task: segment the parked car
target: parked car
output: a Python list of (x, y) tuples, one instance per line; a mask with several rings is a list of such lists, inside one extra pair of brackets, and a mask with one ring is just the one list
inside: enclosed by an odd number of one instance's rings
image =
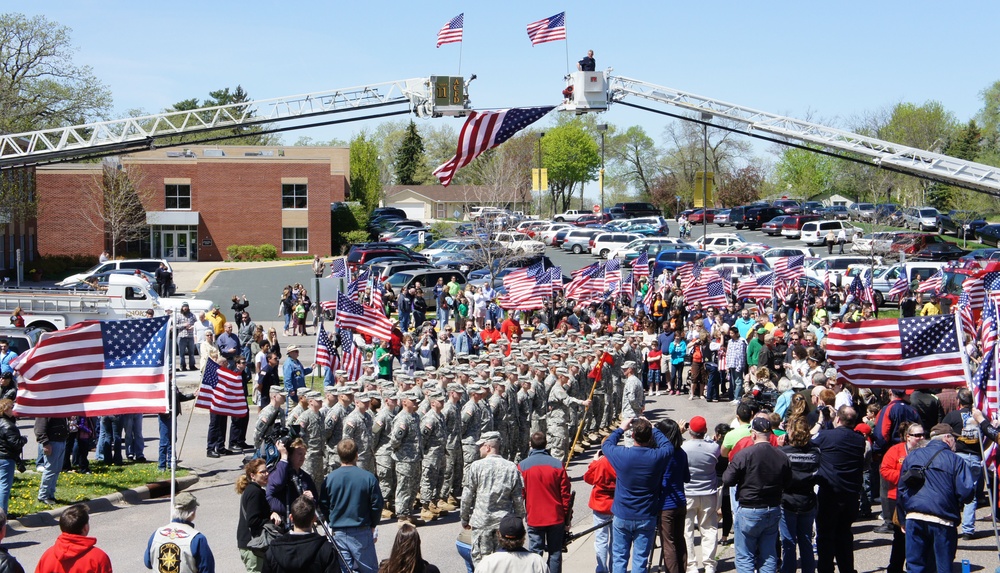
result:
[(741, 230), (744, 225), (745, 212), (750, 207), (744, 206), (738, 206), (730, 209), (729, 219), (729, 223), (735, 226), (737, 230)]
[(714, 254), (700, 261), (698, 264), (706, 268), (711, 268), (718, 271), (728, 270), (733, 278), (738, 278), (772, 270), (762, 256), (755, 254), (723, 253), (720, 254)]
[(540, 241), (547, 246), (552, 244), (554, 237), (558, 231), (571, 227), (571, 225), (567, 223), (553, 223), (545, 227), (540, 228), (533, 238)]
[(385, 280), (396, 273), (404, 271), (432, 268), (429, 263), (398, 260), (379, 262), (370, 264), (369, 268), (373, 276), (380, 280)]
[(844, 284), (841, 278), (848, 273), (850, 267), (854, 265), (871, 265), (872, 261), (869, 257), (846, 256), (835, 256), (817, 260), (807, 267), (806, 271), (806, 275), (821, 281), (829, 277), (831, 284)]
[(818, 201), (808, 201), (803, 203), (801, 207), (801, 214), (808, 214), (810, 215), (819, 214), (824, 207), (823, 203)]
[(625, 202), (623, 203), (617, 203), (613, 208), (619, 208), (626, 218), (632, 218), (652, 216), (661, 216), (662, 212), (651, 203), (637, 202)]
[(761, 255), (769, 265), (773, 267), (778, 258), (802, 255), (808, 258), (817, 256), (813, 250), (807, 247), (780, 247), (766, 250), (761, 253)]
[(976, 261), (982, 264), (987, 261), (1000, 260), (1000, 249), (995, 247), (991, 248), (984, 248), (976, 249), (959, 258), (959, 262)]
[(964, 249), (953, 243), (949, 242), (937, 243), (928, 245), (923, 249), (915, 253), (912, 257), (916, 260), (945, 261), (952, 261), (968, 254), (968, 250)]
[(983, 227), (982, 227), (977, 230), (977, 237), (980, 242), (995, 247), (1000, 246), (1000, 224), (989, 224)]
[(616, 250), (641, 237), (637, 234), (616, 232), (606, 233), (597, 234), (591, 238), (591, 253), (600, 258), (607, 258), (611, 251)]
[(800, 214), (786, 217), (781, 228), (781, 235), (787, 238), (799, 238), (802, 226), (807, 222), (820, 220), (820, 216), (813, 214)]
[(951, 233), (956, 235), (957, 237), (967, 239), (976, 237), (976, 231), (981, 228), (987, 225), (986, 220), (982, 217), (971, 211), (961, 210), (951, 210), (947, 213), (940, 213), (937, 218), (937, 229), (940, 234)]
[(553, 219), (553, 221), (558, 222), (573, 222), (583, 216), (591, 214), (591, 212), (586, 210), (568, 210), (563, 213), (556, 215)]
[(502, 232), (497, 234), (492, 238), (505, 248), (508, 252), (520, 255), (527, 253), (542, 253), (545, 249), (545, 245), (539, 241), (533, 240), (524, 233), (514, 232)]
[(747, 242), (741, 235), (734, 233), (712, 233), (695, 240), (694, 245), (699, 249), (717, 252), (724, 252), (729, 250), (733, 247)]
[(651, 263), (653, 267), (651, 271), (654, 277), (665, 271), (672, 272), (684, 264), (695, 263), (707, 257), (711, 256), (711, 252), (702, 250), (682, 249), (663, 249), (657, 255), (654, 262)]
[(730, 223), (730, 209), (722, 209), (716, 211), (714, 217), (714, 223), (723, 228), (725, 225)]
[(936, 208), (930, 207), (911, 207), (903, 210), (903, 224), (904, 228), (912, 228), (921, 231), (932, 231), (937, 230), (939, 212)]
[(694, 224), (713, 223), (716, 211), (713, 209), (697, 209), (687, 217), (690, 224)]
[(773, 218), (765, 223), (761, 226), (761, 231), (770, 236), (776, 236), (782, 234), (782, 228), (786, 220), (790, 219), (791, 217), (787, 215), (781, 215)]
[(173, 270), (169, 262), (164, 259), (123, 259), (121, 260), (111, 260), (98, 264), (84, 272), (71, 275), (63, 280), (56, 283), (56, 286), (64, 286), (70, 284), (82, 282), (93, 276), (114, 271), (125, 271), (125, 274), (132, 274), (136, 269), (155, 275), (156, 270), (160, 267), (161, 263), (166, 265), (169, 271), (173, 274)]
[(875, 207), (873, 216), (868, 221), (875, 223), (887, 224), (890, 223), (899, 211), (898, 205), (891, 203), (877, 203)]
[(871, 219), (875, 213), (875, 205), (872, 203), (854, 203), (847, 208), (848, 213), (850, 220), (857, 221), (863, 221)]
[(896, 234), (893, 232), (878, 232), (874, 233), (868, 233), (861, 237), (855, 237), (851, 249), (853, 254), (866, 255), (887, 255), (891, 250), (892, 244)]
[(798, 201), (787, 199), (781, 199), (779, 200), (775, 200), (772, 205), (773, 207), (781, 209), (785, 214), (792, 215), (801, 213), (802, 206)]
[(775, 217), (785, 215), (784, 210), (774, 207), (756, 207), (749, 209), (745, 212), (743, 224), (751, 230), (754, 230), (763, 226), (763, 224), (769, 221)]
[(845, 232), (847, 242), (851, 242), (854, 236), (860, 233), (863, 234), (863, 230), (854, 226), (848, 222), (837, 220), (822, 220), (808, 222), (803, 225), (800, 232), (800, 240), (807, 244), (820, 246), (826, 244), (826, 236), (831, 230), (836, 236), (842, 228)]
[(405, 211), (399, 208), (391, 207), (378, 207), (373, 210), (369, 218), (373, 219), (380, 216), (390, 216), (405, 220), (407, 217)]
[(820, 213), (822, 219), (827, 220), (848, 220), (850, 217), (846, 206), (840, 205), (833, 205), (822, 209)]
[(600, 214), (587, 214), (576, 219), (573, 223), (579, 227), (583, 227), (595, 224), (600, 225), (611, 221), (610, 215), (604, 213)]
[(912, 255), (924, 249), (930, 244), (947, 242), (942, 237), (936, 234), (922, 233), (908, 233), (900, 232), (895, 235), (890, 249), (890, 253)]
[(620, 258), (627, 262), (636, 257), (640, 253), (644, 251), (649, 253), (650, 258), (654, 258), (659, 251), (664, 249), (679, 248), (693, 248), (678, 239), (667, 237), (644, 237), (635, 240), (609, 253), (608, 260)]
[(561, 246), (562, 249), (569, 251), (575, 254), (580, 254), (584, 252), (589, 252), (590, 248), (590, 241), (594, 236), (606, 232), (601, 229), (573, 229), (567, 233), (564, 241)]

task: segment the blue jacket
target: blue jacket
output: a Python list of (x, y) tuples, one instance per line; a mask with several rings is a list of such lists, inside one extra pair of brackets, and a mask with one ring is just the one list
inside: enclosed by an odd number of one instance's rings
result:
[(654, 428), (652, 433), (656, 448), (635, 446), (630, 448), (618, 445), (625, 431), (616, 428), (602, 445), (602, 450), (617, 473), (617, 482), (612, 512), (617, 518), (629, 520), (643, 520), (657, 518), (661, 509), (661, 479), (665, 472), (670, 459), (674, 454), (674, 448), (667, 438), (658, 430)]
[(675, 453), (670, 458), (665, 472), (662, 477), (662, 498), (661, 509), (665, 510), (686, 507), (686, 499), (684, 491), (684, 484), (691, 481), (687, 454), (683, 449), (675, 448)]
[(290, 397), (297, 398), (298, 389), (305, 388), (305, 376), (312, 372), (312, 368), (304, 368), (299, 360), (288, 357), (283, 366), (283, 370), (284, 388)]
[(932, 515), (952, 522), (957, 525), (961, 521), (963, 505), (973, 500), (975, 489), (975, 482), (971, 472), (964, 461), (951, 451), (945, 443), (939, 440), (932, 440), (924, 447), (912, 451), (906, 456), (901, 471), (901, 477), (909, 469), (915, 466), (926, 466), (931, 457), (937, 452), (941, 452), (925, 470), (925, 482), (922, 488), (912, 492), (901, 478), (898, 484), (897, 495), (897, 507), (901, 521), (905, 520), (907, 512), (918, 512)]
[(820, 431), (812, 440), (822, 453), (818, 477), (820, 488), (819, 495), (832, 494), (839, 496), (859, 494), (862, 488), (864, 469), (865, 437), (851, 428), (842, 426)]

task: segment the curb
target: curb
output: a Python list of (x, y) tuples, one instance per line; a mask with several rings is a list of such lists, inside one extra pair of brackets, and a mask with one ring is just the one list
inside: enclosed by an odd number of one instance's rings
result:
[(237, 270), (237, 267), (218, 267), (212, 269), (205, 274), (199, 283), (191, 292), (195, 293), (199, 292), (214, 275), (215, 273), (225, 271)]
[[(81, 502), (88, 506), (91, 513), (111, 510), (120, 504), (135, 505), (148, 499), (168, 496), (170, 492), (170, 481), (161, 481), (130, 489), (117, 492), (99, 498)], [(16, 523), (23, 528), (36, 528), (57, 525), (59, 518), (69, 505), (25, 516), (10, 522)], [(199, 476), (194, 473), (176, 478), (176, 491), (181, 491), (190, 487), (199, 481)]]

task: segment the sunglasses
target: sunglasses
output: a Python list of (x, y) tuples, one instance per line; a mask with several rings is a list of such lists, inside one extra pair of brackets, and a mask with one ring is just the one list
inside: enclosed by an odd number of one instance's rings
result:
[(924, 437), (925, 435), (925, 433), (921, 433), (923, 432), (919, 433), (912, 433), (908, 434), (909, 436), (914, 437)]

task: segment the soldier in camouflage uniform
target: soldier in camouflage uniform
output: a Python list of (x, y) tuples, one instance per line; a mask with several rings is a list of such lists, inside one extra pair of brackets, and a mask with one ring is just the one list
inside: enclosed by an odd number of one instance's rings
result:
[[(641, 381), (636, 375), (637, 365), (635, 362), (630, 360), (623, 363), (623, 369), (626, 379), (623, 391), (623, 399), (622, 418), (635, 418), (641, 416), (643, 412), (645, 399)], [(625, 432), (623, 443), (626, 447), (630, 447), (634, 445), (631, 430)]]
[(399, 403), (397, 395), (391, 390), (383, 393), (382, 405), (373, 420), (372, 431), (372, 439), (375, 450), (376, 475), (386, 505), (382, 513), (383, 518), (387, 519), (394, 516), (393, 506), (396, 483), (390, 444), (392, 422), (399, 409)]
[(526, 375), (518, 378), (520, 385), (517, 395), (517, 411), (518, 437), (516, 445), (516, 461), (526, 458), (529, 446), (530, 430), (530, 422), (532, 415), (532, 403), (533, 397), (531, 393), (532, 387), (532, 379)]
[[(445, 500), (443, 509), (450, 511), (456, 509), (458, 504), (455, 494), (461, 498), (461, 485), (464, 466), (462, 446), (461, 423), (461, 397), (465, 389), (461, 384), (453, 383), (447, 385), (448, 399), (445, 403), (442, 410), (446, 431), (446, 458), (441, 495)], [(439, 504), (440, 509), (443, 504)]]
[(445, 465), (447, 439), (448, 439), (446, 423), (442, 412), (445, 399), (444, 394), (438, 391), (428, 394), (426, 401), (430, 402), (431, 408), (421, 419), (421, 424), (420, 428), (423, 440), (423, 455), (420, 485), (420, 493), (422, 510), (420, 515), (423, 520), (430, 520), (437, 519), (438, 515), (446, 511), (440, 508), (441, 495)]
[(481, 436), (482, 414), (482, 409), (479, 405), (485, 394), (485, 389), (477, 384), (471, 384), (468, 389), (470, 393), (471, 399), (462, 409), (460, 418), (461, 436), (463, 455), (463, 477), (470, 464), (479, 459), (479, 452), (476, 443)]
[(279, 434), (279, 429), (284, 427), (284, 411), (282, 407), (285, 403), (286, 395), (281, 386), (271, 386), (269, 393), (270, 402), (259, 412), (254, 435), (254, 448), (263, 458), (262, 446), (266, 444), (274, 444)]
[(325, 457), (325, 465), (327, 474), (340, 466), (340, 461), (337, 452), (337, 445), (343, 437), (343, 423), (349, 413), (354, 409), (353, 400), (353, 391), (348, 387), (342, 386), (340, 387), (329, 387), (325, 389), (328, 393), (339, 397), (337, 402), (330, 407), (326, 413), (324, 420), (324, 435), (326, 440)]
[(376, 475), (374, 456), (373, 441), (373, 417), (369, 411), (369, 407), (372, 396), (369, 392), (361, 392), (355, 396), (355, 409), (348, 414), (343, 423), (343, 438), (349, 438), (354, 441), (358, 449), (357, 466)]
[(550, 454), (565, 463), (567, 450), (570, 446), (569, 441), (569, 425), (571, 418), (571, 410), (575, 405), (590, 406), (590, 400), (581, 400), (571, 397), (565, 389), (569, 382), (569, 372), (566, 368), (560, 367), (556, 369), (557, 381), (549, 394), (548, 403), (549, 410), (548, 419), (548, 430), (547, 439), (550, 449)]
[(402, 410), (394, 418), (391, 425), (390, 448), (392, 452), (396, 482), (396, 513), (399, 522), (409, 522), (415, 525), (421, 524), (422, 521), (411, 516), (421, 473), (422, 449), (422, 438), (419, 417), (416, 412), (420, 396), (419, 392), (412, 390), (401, 394)]
[(323, 425), (323, 421), (319, 413), (322, 403), (322, 395), (315, 391), (310, 391), (305, 394), (308, 401), (308, 408), (298, 417), (298, 424), (300, 428), (300, 436), (306, 445), (306, 457), (303, 468), (307, 472), (315, 483), (322, 483), (326, 475), (323, 461), (325, 441)]
[(548, 411), (546, 403), (548, 394), (545, 385), (545, 381), (546, 372), (542, 365), (536, 362), (532, 364), (531, 390), (528, 392), (532, 399), (531, 404), (531, 419), (529, 429), (529, 434), (536, 432), (546, 432), (546, 415)]
[(464, 528), (472, 530), (472, 545), (471, 552), (474, 565), (478, 564), (483, 557), (497, 551), (497, 532), (501, 518), (510, 513), (522, 518), (526, 515), (523, 493), (523, 486), (520, 473), (515, 464), (499, 456), (499, 433), (491, 432), (486, 434), (477, 442), (482, 458), (471, 464), (464, 478), (460, 520)]
[(493, 429), (501, 434), (501, 455), (507, 459), (511, 459), (509, 453), (511, 445), (511, 433), (508, 425), (509, 411), (509, 402), (506, 396), (506, 383), (502, 377), (493, 377), (492, 382), (494, 391), (492, 396), (489, 399), (489, 407), (493, 421)]

